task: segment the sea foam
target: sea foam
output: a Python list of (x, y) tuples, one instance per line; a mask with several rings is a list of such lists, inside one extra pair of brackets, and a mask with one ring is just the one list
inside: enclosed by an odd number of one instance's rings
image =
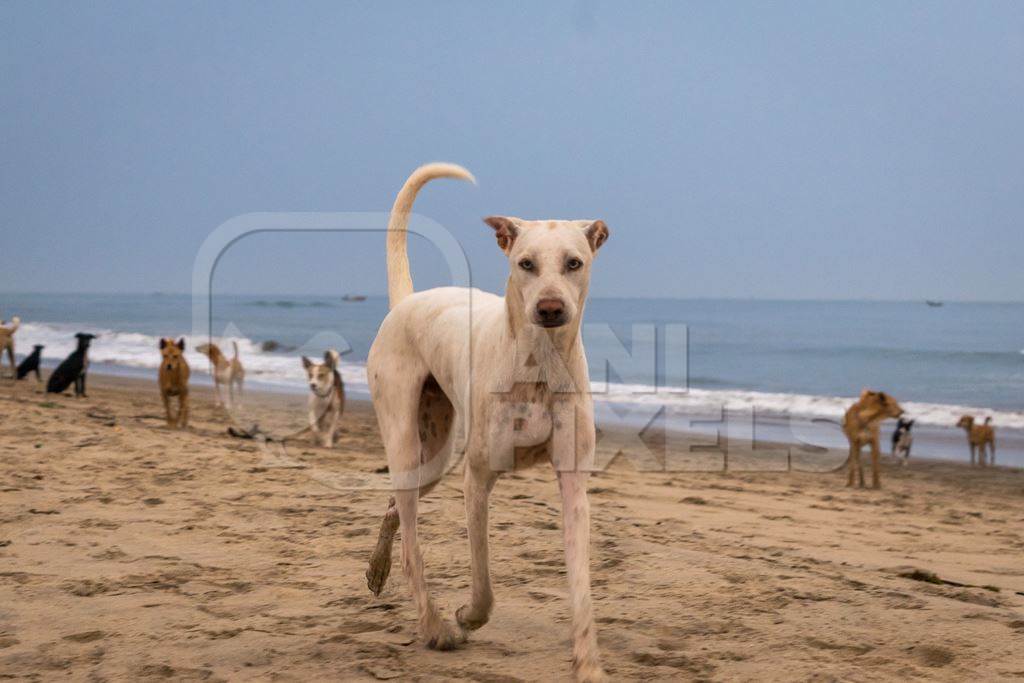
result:
[[(674, 412), (693, 414), (713, 414), (722, 410), (751, 412), (765, 416), (786, 416), (840, 420), (848, 406), (856, 399), (851, 396), (827, 396), (735, 390), (657, 388), (644, 385), (594, 382), (591, 387), (595, 400), (623, 405), (634, 404), (647, 413), (662, 407)], [(25, 353), (31, 344), (44, 344), (43, 359), (53, 364), (67, 356), (75, 347), (74, 333), (82, 331), (100, 335), (90, 350), (90, 361), (137, 369), (157, 368), (160, 362), (159, 337), (131, 332), (120, 332), (86, 325), (29, 322), (22, 324), (18, 337), (20, 353)], [(214, 340), (230, 358), (232, 341), (237, 341), (248, 380), (289, 389), (303, 389), (307, 380), (300, 361), (302, 353), (318, 359), (323, 349), (303, 349), (287, 353), (262, 351), (254, 341), (241, 337)], [(1001, 428), (1024, 429), (1024, 411), (994, 410), (972, 406), (900, 401), (907, 414), (922, 424), (950, 427), (964, 414), (991, 418)], [(340, 370), (347, 385), (359, 394), (368, 392), (365, 364), (343, 360)], [(194, 350), (195, 345), (207, 340), (178, 334), (186, 339), (186, 357), (195, 373), (208, 373), (209, 361)]]

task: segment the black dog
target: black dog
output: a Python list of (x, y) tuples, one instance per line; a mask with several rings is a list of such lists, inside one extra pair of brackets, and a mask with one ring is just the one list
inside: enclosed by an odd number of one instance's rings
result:
[(37, 378), (37, 382), (41, 381), (40, 366), (40, 360), (41, 350), (45, 347), (42, 345), (34, 345), (32, 353), (22, 360), (22, 361), (17, 367), (16, 379), (20, 380), (27, 376), (29, 373), (34, 372)]
[(911, 430), (915, 420), (907, 420), (899, 418), (897, 426), (892, 436), (892, 455), (895, 457), (902, 457), (903, 459), (901, 464), (905, 464), (909, 458), (913, 440)]
[(78, 348), (64, 360), (50, 375), (46, 389), (47, 393), (61, 393), (73, 383), (75, 384), (75, 396), (86, 396), (85, 382), (88, 365), (87, 351), (91, 341), (96, 335), (84, 333), (79, 333), (75, 335), (78, 340)]

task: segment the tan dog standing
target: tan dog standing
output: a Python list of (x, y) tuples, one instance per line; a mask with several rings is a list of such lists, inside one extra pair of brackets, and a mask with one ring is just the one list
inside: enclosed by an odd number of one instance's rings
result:
[[(213, 366), (212, 375), (214, 380), (217, 405), (225, 405), (230, 409), (236, 402), (236, 390), (239, 405), (241, 403), (245, 371), (240, 361), (237, 342), (232, 341), (234, 354), (232, 359), (228, 360), (215, 343), (201, 344), (196, 347), (196, 351), (207, 356)], [(227, 385), (227, 402), (225, 403), (221, 390), (222, 385)]]
[(995, 440), (994, 429), (991, 425), (991, 417), (986, 418), (984, 424), (977, 425), (973, 416), (964, 415), (959, 420), (956, 426), (965, 430), (970, 450), (971, 466), (975, 465), (975, 457), (977, 451), (977, 465), (986, 466), (986, 445), (990, 456), (988, 465), (995, 465)]
[(14, 335), (20, 326), (20, 318), (14, 315), (9, 326), (5, 326), (4, 321), (0, 320), (0, 366), (2, 366), (2, 355), (6, 351), (9, 361), (12, 379), (16, 377), (16, 373)]
[[(159, 345), (162, 356), (161, 364), (159, 370), (159, 386), (166, 413), (168, 426), (182, 428), (187, 427), (189, 415), (189, 388), (190, 368), (184, 356), (185, 342), (183, 338), (176, 342), (172, 339), (162, 338)], [(173, 396), (178, 398), (178, 410), (176, 416), (172, 415), (170, 400)]]
[[(573, 670), (578, 681), (607, 680), (600, 662), (590, 591), (588, 475), (593, 466), (596, 437), (588, 371), (580, 330), (594, 256), (609, 234), (602, 220), (528, 220), (495, 216), (486, 219), (508, 261), (509, 277), (504, 297), (473, 289), (443, 287), (414, 293), (407, 255), (407, 227), (414, 199), (421, 188), (431, 179), (446, 177), (473, 181), (468, 171), (454, 164), (427, 164), (411, 175), (396, 198), (388, 228), (387, 263), (390, 309), (369, 352), (367, 371), (372, 399), (383, 438), (394, 492), (367, 572), (368, 588), (379, 595), (389, 572), (392, 540), (400, 525), (403, 567), (418, 613), (420, 638), (434, 649), (450, 649), (488, 622), (494, 603), (488, 564), (488, 497), (500, 473), (525, 460), (548, 461), (555, 467), (562, 503), (563, 534), (572, 623)], [(465, 440), (464, 490), (471, 564), (471, 595), (455, 615), (458, 629), (443, 617), (429, 594), (417, 532), (417, 499), (438, 484), (456, 442)]]
[(855, 476), (859, 481), (859, 486), (864, 487), (865, 483), (860, 458), (862, 448), (866, 445), (870, 445), (872, 462), (872, 488), (880, 488), (880, 455), (879, 430), (881, 423), (890, 418), (897, 418), (903, 414), (903, 410), (893, 398), (883, 392), (877, 392), (864, 389), (859, 400), (848, 409), (844, 417), (843, 429), (851, 446), (848, 461), (848, 479), (847, 486), (854, 486)]

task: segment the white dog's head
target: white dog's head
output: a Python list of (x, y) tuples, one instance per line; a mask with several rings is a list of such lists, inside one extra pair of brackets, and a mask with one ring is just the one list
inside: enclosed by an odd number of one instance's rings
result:
[(483, 220), (494, 229), (499, 246), (509, 258), (510, 268), (508, 291), (517, 293), (521, 301), (515, 301), (511, 305), (523, 305), (524, 320), (541, 327), (554, 328), (578, 322), (588, 291), (591, 264), (598, 249), (608, 239), (609, 231), (604, 222), (599, 220), (558, 221), (554, 220), (529, 221), (512, 217), (492, 216)]

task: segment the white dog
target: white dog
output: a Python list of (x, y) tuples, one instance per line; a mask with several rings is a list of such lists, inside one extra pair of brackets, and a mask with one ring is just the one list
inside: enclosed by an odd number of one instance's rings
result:
[(317, 364), (303, 355), (302, 362), (309, 380), (310, 395), (308, 400), (309, 420), (309, 428), (322, 447), (333, 447), (338, 424), (345, 408), (345, 389), (338, 367), (340, 363), (340, 354), (333, 348), (324, 353), (324, 363)]
[[(531, 221), (505, 217), (486, 218), (511, 265), (505, 297), (453, 286), (413, 293), (406, 248), (409, 214), (418, 191), (431, 179), (446, 177), (474, 181), (468, 170), (452, 164), (428, 164), (415, 171), (398, 194), (389, 223), (387, 258), (390, 311), (381, 326), (367, 361), (369, 385), (386, 452), (394, 491), (367, 574), (369, 588), (378, 595), (390, 571), (392, 539), (400, 524), (404, 570), (418, 611), (420, 634), (430, 647), (448, 650), (487, 622), (494, 604), (488, 566), (488, 496), (500, 472), (539, 459), (554, 463), (562, 500), (565, 550), (572, 614), (573, 666), (577, 680), (605, 680), (599, 657), (590, 593), (588, 469), (592, 469), (596, 438), (587, 364), (579, 332), (593, 258), (609, 234), (603, 221)], [(437, 484), (457, 438), (465, 439), (466, 459), (464, 487), (473, 581), (470, 601), (456, 612), (458, 631), (442, 617), (429, 595), (417, 535), (417, 498)]]
[[(217, 405), (225, 404), (229, 410), (236, 402), (236, 391), (237, 393), (237, 402), (241, 404), (245, 372), (244, 368), (240, 360), (237, 342), (232, 340), (234, 355), (230, 360), (226, 358), (218, 346), (212, 343), (206, 343), (196, 346), (196, 351), (207, 356), (213, 366), (212, 375), (214, 380), (216, 401)], [(228, 387), (226, 405), (221, 390), (222, 384)]]

